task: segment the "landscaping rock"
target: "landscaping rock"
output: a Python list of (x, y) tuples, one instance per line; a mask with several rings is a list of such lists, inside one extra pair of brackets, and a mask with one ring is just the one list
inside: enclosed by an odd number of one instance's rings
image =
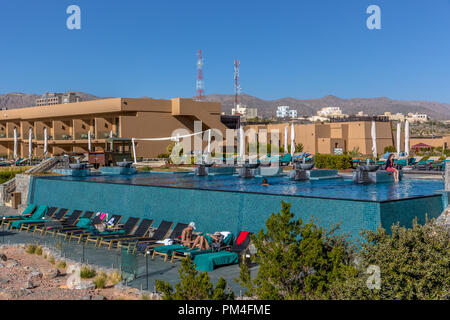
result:
[(42, 280), (43, 275), (42, 273), (38, 271), (35, 271), (31, 273), (28, 276), (28, 280), (34, 282), (32, 283), (37, 283)]
[(96, 285), (92, 282), (88, 281), (82, 281), (82, 282), (75, 286), (74, 289), (77, 290), (89, 290), (96, 289)]
[(91, 300), (91, 295), (86, 295), (82, 297), (81, 300)]
[(6, 268), (13, 268), (19, 266), (20, 264), (19, 262), (13, 259), (9, 259), (8, 261), (7, 259)]
[(60, 274), (59, 270), (56, 268), (52, 268), (48, 269), (41, 269), (43, 279), (53, 279), (59, 276)]
[(31, 280), (27, 280), (24, 284), (23, 287), (26, 289), (32, 289), (36, 287), (32, 281)]
[(4, 254), (0, 254), (0, 260), (1, 260), (6, 262), (7, 260), (7, 256)]
[(97, 301), (106, 300), (104, 296), (96, 295), (97, 296), (92, 296), (90, 300), (95, 300)]

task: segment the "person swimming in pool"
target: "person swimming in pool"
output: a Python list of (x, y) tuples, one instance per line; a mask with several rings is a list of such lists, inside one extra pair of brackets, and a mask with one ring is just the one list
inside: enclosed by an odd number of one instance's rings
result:
[(395, 181), (398, 182), (399, 180), (399, 171), (395, 168), (394, 167), (394, 154), (390, 154), (386, 162), (385, 169), (385, 170), (393, 173)]
[(269, 184), (266, 178), (264, 178), (262, 182), (262, 186), (269, 186)]

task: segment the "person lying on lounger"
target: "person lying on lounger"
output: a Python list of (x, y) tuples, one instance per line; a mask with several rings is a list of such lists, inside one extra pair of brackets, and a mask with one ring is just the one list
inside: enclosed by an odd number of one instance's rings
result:
[(188, 226), (184, 229), (183, 230), (181, 236), (181, 241), (182, 245), (190, 247), (193, 243), (194, 242), (192, 238), (192, 233), (196, 228), (195, 224), (194, 222), (190, 222)]
[(203, 250), (207, 250), (218, 251), (220, 247), (223, 243), (225, 237), (224, 233), (230, 233), (228, 232), (215, 232), (214, 234), (210, 234), (208, 233), (204, 236), (199, 236), (194, 242), (191, 248), (192, 249), (197, 248), (202, 251)]

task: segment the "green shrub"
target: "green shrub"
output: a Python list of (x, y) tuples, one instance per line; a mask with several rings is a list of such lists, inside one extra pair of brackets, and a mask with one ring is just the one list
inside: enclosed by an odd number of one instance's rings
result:
[(101, 289), (105, 288), (107, 279), (107, 277), (106, 273), (102, 272), (95, 278), (95, 280), (93, 282), (96, 286), (97, 289)]
[(55, 264), (55, 260), (53, 256), (52, 255), (48, 257), (50, 258), (48, 260), (53, 266)]
[(154, 169), (148, 166), (143, 166), (145, 167), (141, 167), (137, 170), (142, 171), (151, 171)]
[(170, 156), (170, 154), (168, 153), (160, 153), (162, 154), (158, 154), (157, 157), (158, 158), (169, 158)]
[(68, 266), (67, 265), (65, 261), (59, 261), (57, 265), (58, 268), (64, 269)]
[(108, 275), (108, 282), (113, 286), (122, 281), (122, 276), (120, 272), (116, 271), (114, 271)]
[(83, 279), (90, 279), (96, 276), (97, 273), (96, 273), (95, 269), (91, 268), (88, 266), (83, 266), (80, 271), (80, 277)]
[(26, 249), (26, 253), (33, 254), (37, 251), (36, 250), (37, 246), (33, 244), (28, 244), (30, 245), (27, 245)]
[(321, 169), (336, 169), (341, 170), (348, 169), (352, 167), (352, 159), (353, 158), (348, 155), (333, 155), (321, 154), (317, 154), (314, 156), (315, 164), (316, 168)]
[(35, 251), (35, 254), (41, 256), (43, 252), (42, 247), (40, 246), (38, 246)]
[(393, 146), (388, 146), (384, 148), (384, 153), (392, 153), (396, 152), (396, 148)]
[(141, 299), (144, 300), (149, 300), (149, 295), (147, 294), (142, 294)]

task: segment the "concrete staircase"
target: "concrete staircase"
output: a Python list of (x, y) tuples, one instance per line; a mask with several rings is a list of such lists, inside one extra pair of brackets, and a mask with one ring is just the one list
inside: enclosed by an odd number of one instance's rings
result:
[[(58, 157), (53, 157), (43, 160), (42, 162), (26, 171), (25, 175), (47, 172), (55, 168), (60, 167), (68, 167), (69, 162), (69, 158), (65, 156), (56, 156)], [(11, 198), (11, 194), (17, 190), (17, 181), (16, 177), (0, 185), (0, 192), (1, 202), (6, 205), (10, 204)]]

